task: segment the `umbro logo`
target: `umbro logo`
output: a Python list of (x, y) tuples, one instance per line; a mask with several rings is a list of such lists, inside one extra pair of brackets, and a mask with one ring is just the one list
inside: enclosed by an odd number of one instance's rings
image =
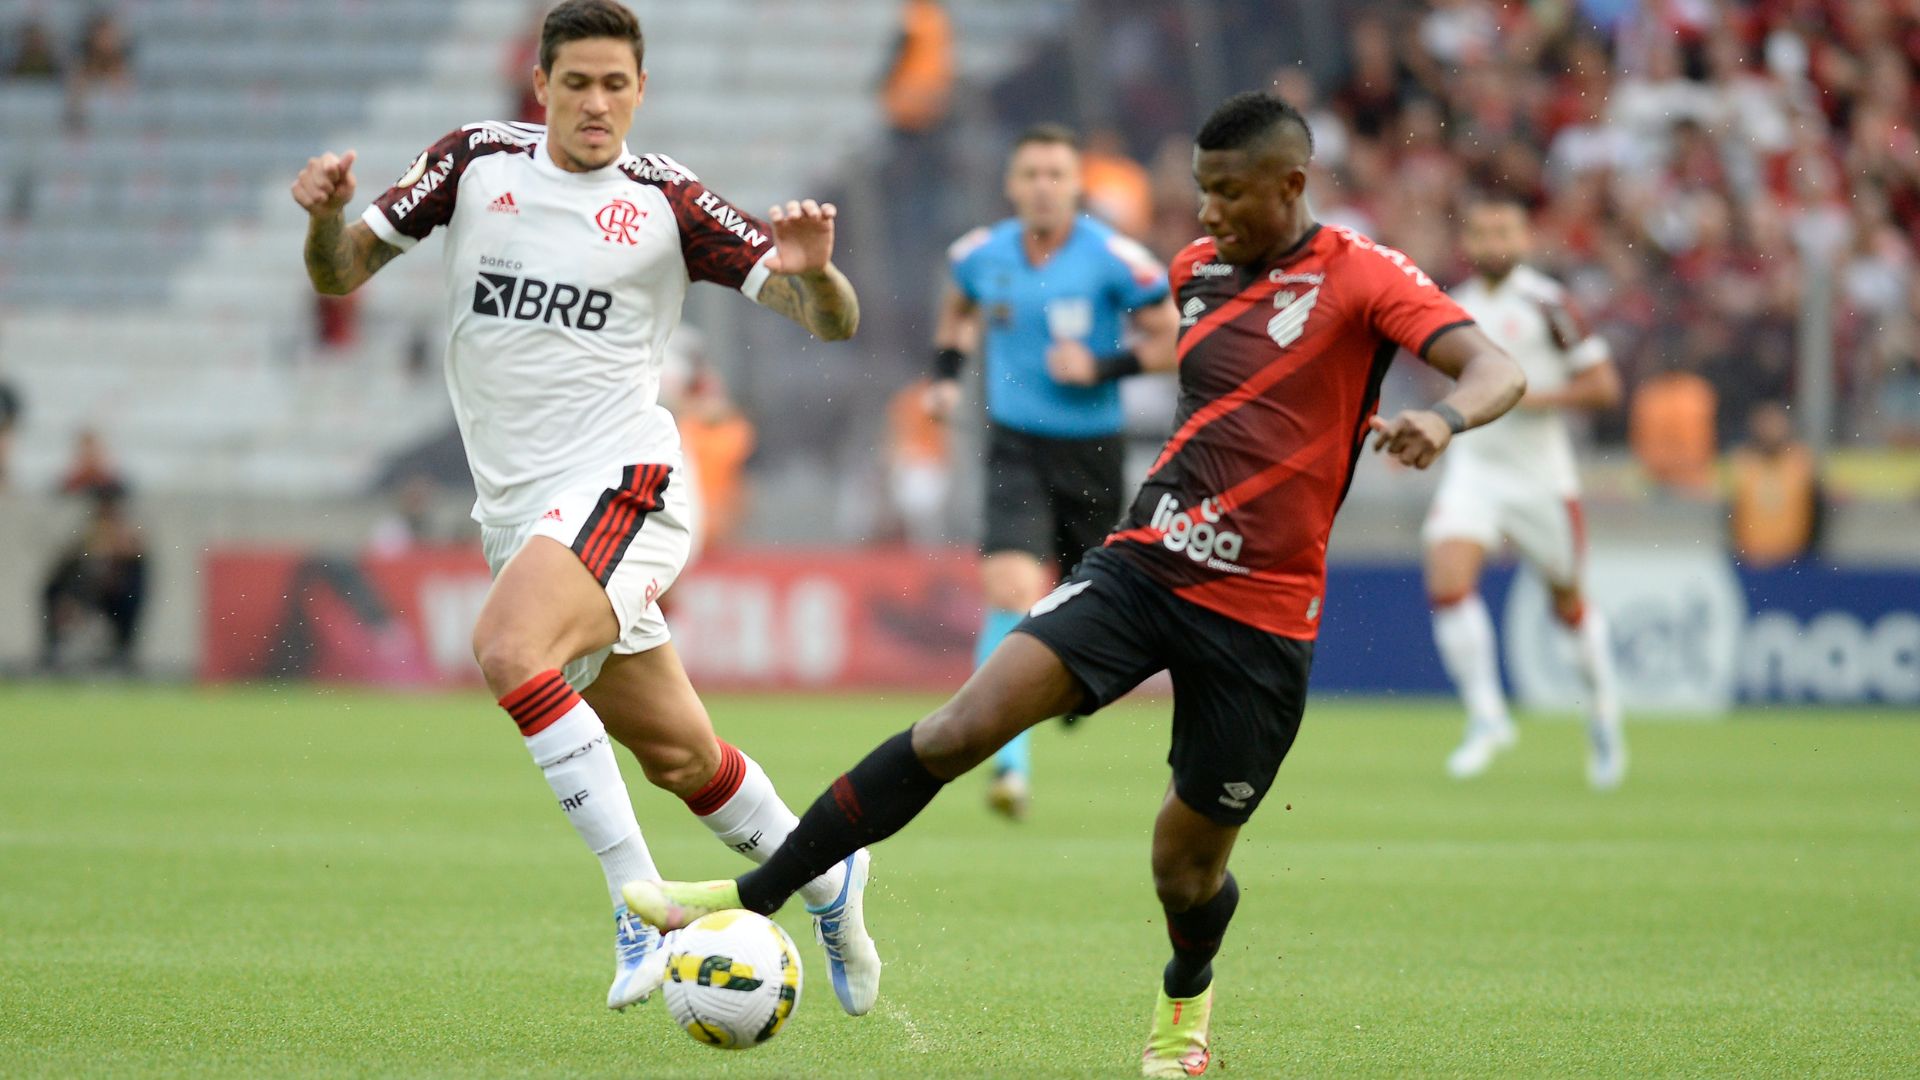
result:
[(489, 205), (489, 211), (499, 213), (507, 213), (518, 215), (520, 211), (510, 191), (493, 200)]
[(1221, 804), (1233, 809), (1244, 809), (1247, 801), (1256, 794), (1256, 789), (1250, 784), (1243, 782), (1231, 782), (1223, 785), (1226, 794), (1218, 800)]
[(1182, 315), (1180, 326), (1187, 327), (1195, 324), (1206, 309), (1206, 303), (1199, 297), (1192, 297), (1184, 304), (1181, 310)]

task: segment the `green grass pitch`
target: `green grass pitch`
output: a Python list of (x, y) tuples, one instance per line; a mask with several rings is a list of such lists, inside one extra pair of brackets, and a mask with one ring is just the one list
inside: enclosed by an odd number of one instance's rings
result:
[[(803, 917), (784, 913), (808, 964), (801, 1008), (777, 1041), (744, 1054), (707, 1050), (674, 1029), (657, 1002), (620, 1016), (604, 1010), (611, 928), (597, 869), (566, 826), (504, 716), (478, 695), (393, 696), (301, 686), (214, 691), (0, 686), (0, 1075), (832, 1077), (1131, 1077), (1166, 947), (1147, 875), (1147, 831), (1164, 783), (1165, 705), (1133, 702), (1037, 739), (1037, 812), (1024, 827), (988, 818), (979, 776), (958, 782), (908, 832), (877, 849), (869, 918), (888, 963), (880, 1009), (860, 1021), (840, 1015)], [(1483, 781), (1456, 785), (1440, 769), (1458, 729), (1445, 702), (1316, 702), (1275, 792), (1244, 834), (1234, 864), (1245, 895), (1217, 969), (1215, 1039), (1220, 1076), (1920, 1075), (1920, 724), (1912, 714), (1774, 710), (1720, 724), (1636, 723), (1629, 785), (1610, 797), (1584, 789), (1578, 725), (1541, 721)], [(865, 750), (927, 707), (921, 697), (713, 697), (720, 731), (761, 760), (797, 810)], [(674, 876), (714, 877), (743, 867), (672, 800), (647, 788), (627, 763), (655, 857)]]

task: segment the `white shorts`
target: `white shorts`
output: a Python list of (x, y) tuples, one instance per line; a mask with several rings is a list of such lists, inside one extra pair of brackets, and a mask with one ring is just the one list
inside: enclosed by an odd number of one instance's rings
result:
[(592, 685), (609, 653), (636, 654), (664, 645), (671, 637), (657, 598), (673, 584), (687, 563), (693, 546), (689, 484), (678, 464), (638, 464), (609, 470), (604, 476), (564, 491), (550, 502), (550, 509), (537, 519), (511, 526), (482, 526), (482, 550), (495, 577), (531, 537), (546, 536), (572, 549), (604, 588), (621, 630), (614, 645), (570, 662), (562, 674), (577, 690)]
[(1467, 540), (1493, 552), (1509, 541), (1524, 560), (1534, 566), (1550, 584), (1562, 587), (1579, 585), (1584, 566), (1586, 539), (1581, 506), (1577, 497), (1561, 494), (1546, 486), (1520, 484), (1466, 470), (1450, 469), (1443, 477), (1422, 530), (1423, 543), (1429, 548), (1443, 540)]

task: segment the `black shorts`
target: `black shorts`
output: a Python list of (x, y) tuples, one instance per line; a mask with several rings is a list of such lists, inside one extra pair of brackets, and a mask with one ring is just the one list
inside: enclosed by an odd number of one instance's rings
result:
[(1303, 714), (1314, 643), (1268, 633), (1182, 599), (1108, 549), (1091, 550), (1070, 578), (1050, 595), (1017, 628), (1047, 645), (1084, 686), (1083, 713), (1090, 713), (1114, 701), (1162, 669), (1170, 673), (1174, 688), (1173, 734), (1169, 758), (1175, 790), (1190, 808), (1223, 825), (1243, 825), (1264, 797), (1297, 734)]
[(1074, 565), (1087, 550), (1102, 544), (1123, 511), (1125, 439), (1121, 436), (1056, 440), (990, 424), (987, 437), (983, 554), (1022, 550), (1043, 561), (1056, 560), (1061, 574)]

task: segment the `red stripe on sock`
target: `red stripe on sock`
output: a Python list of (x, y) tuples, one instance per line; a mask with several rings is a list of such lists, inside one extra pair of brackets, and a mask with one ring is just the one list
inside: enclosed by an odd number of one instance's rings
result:
[(738, 792), (745, 779), (745, 759), (741, 752), (723, 741), (717, 740), (720, 751), (720, 761), (712, 778), (699, 790), (684, 800), (695, 816), (706, 816), (718, 811)]
[(545, 729), (581, 702), (580, 696), (565, 680), (558, 670), (550, 669), (533, 677), (521, 686), (500, 699), (499, 703), (514, 720), (522, 735), (530, 737)]

